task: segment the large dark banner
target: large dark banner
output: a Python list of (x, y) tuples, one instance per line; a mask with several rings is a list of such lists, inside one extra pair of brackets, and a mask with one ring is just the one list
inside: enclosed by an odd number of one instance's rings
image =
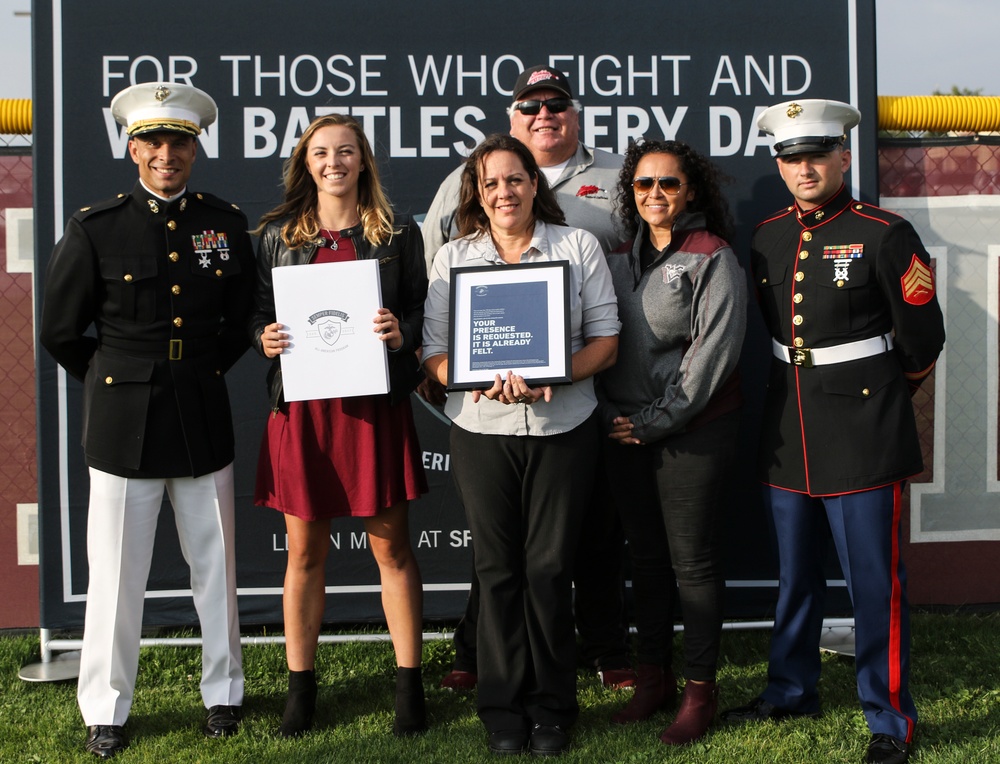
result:
[[(126, 136), (110, 115), (110, 97), (130, 83), (158, 80), (185, 81), (211, 93), (220, 107), (219, 121), (203, 134), (191, 185), (236, 202), (253, 221), (280, 200), (281, 165), (311, 117), (335, 111), (357, 116), (373, 143), (388, 191), (399, 211), (421, 214), (442, 180), (484, 135), (510, 126), (505, 113), (517, 75), (528, 66), (545, 62), (565, 71), (582, 102), (581, 137), (586, 143), (619, 153), (638, 136), (684, 139), (708, 154), (735, 180), (727, 190), (740, 230), (735, 246), (744, 264), (752, 225), (789, 199), (775, 171), (768, 140), (754, 126), (758, 113), (772, 103), (798, 98), (834, 98), (857, 104), (866, 117), (851, 137), (855, 153), (853, 184), (861, 197), (876, 200), (874, 0), (840, 0), (819, 4), (775, 0), (746, 3), (602, 2), (478, 4), (451, 0), (428, 2), (269, 2), (213, 3), (176, 0), (166, 12), (146, 13), (130, 0), (100, 2), (34, 2), (35, 217), (41, 283), (51, 249), (74, 209), (132, 188), (137, 169), (127, 157)], [(43, 627), (80, 629), (87, 579), (85, 535), (89, 483), (80, 445), (80, 387), (38, 349)], [(248, 354), (228, 376), (235, 417), (240, 608), (244, 624), (281, 622), (280, 595), (286, 556), (283, 520), (278, 512), (252, 506), (253, 469), (265, 419), (264, 362)], [(450, 482), (446, 420), (413, 397), (431, 492), (411, 507), (412, 532), (425, 583), (427, 618), (455, 618), (463, 608), (470, 572), (470, 536)], [(759, 406), (770, 349), (754, 312), (742, 362), (746, 397), (742, 464), (731, 480), (730, 543), (730, 615), (764, 616), (773, 601), (775, 569), (767, 524), (752, 476)], [(335, 521), (328, 570), (327, 621), (356, 622), (381, 618), (377, 573), (359, 521)], [(169, 510), (164, 509), (147, 597), (146, 623), (170, 625), (194, 623), (187, 577)]]

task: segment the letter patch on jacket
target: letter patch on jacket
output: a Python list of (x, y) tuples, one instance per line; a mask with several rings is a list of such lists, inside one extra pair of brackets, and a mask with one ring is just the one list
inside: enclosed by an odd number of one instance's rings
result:
[(917, 255), (913, 254), (910, 266), (901, 278), (901, 284), (904, 300), (908, 303), (914, 305), (923, 305), (927, 303), (933, 298), (935, 291), (933, 274), (929, 266), (919, 259)]

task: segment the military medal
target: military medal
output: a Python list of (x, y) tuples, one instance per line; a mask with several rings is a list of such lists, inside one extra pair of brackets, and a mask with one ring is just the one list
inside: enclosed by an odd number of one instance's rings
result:
[(222, 232), (216, 233), (213, 229), (199, 234), (193, 234), (192, 238), (195, 254), (199, 255), (199, 265), (203, 268), (211, 268), (211, 257), (213, 252), (217, 252), (220, 260), (228, 262), (230, 255), (227, 233)]
[(822, 256), (824, 260), (834, 260), (834, 270), (833, 281), (840, 288), (849, 280), (849, 267), (854, 259), (863, 258), (864, 244), (838, 244), (824, 246)]
[(855, 259), (863, 257), (864, 248), (864, 244), (853, 244), (839, 245), (828, 245), (823, 247), (822, 259), (842, 259), (846, 258)]
[(833, 281), (839, 285), (837, 286), (842, 286), (844, 282), (849, 281), (849, 267), (852, 261), (849, 259), (838, 259), (834, 261), (834, 274)]

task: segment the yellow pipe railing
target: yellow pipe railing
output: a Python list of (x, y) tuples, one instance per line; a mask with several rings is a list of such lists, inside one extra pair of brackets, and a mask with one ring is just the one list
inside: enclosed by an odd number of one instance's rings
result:
[(32, 112), (30, 99), (0, 99), (0, 134), (23, 135), (28, 135), (32, 133)]
[[(878, 130), (950, 132), (989, 132), (1000, 131), (1000, 97), (988, 96), (878, 96)], [(32, 131), (32, 112), (30, 99), (0, 99), (0, 134), (29, 135)]]
[(884, 130), (947, 132), (970, 132), (975, 133), (1000, 131), (1000, 97), (981, 96), (878, 96), (878, 129)]

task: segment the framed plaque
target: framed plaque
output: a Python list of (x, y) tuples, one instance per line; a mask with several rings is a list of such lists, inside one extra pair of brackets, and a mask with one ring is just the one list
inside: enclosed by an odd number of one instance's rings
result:
[(569, 263), (565, 260), (551, 262), (451, 269), (450, 289), (448, 390), (463, 390), (492, 387), (496, 373), (504, 377), (509, 370), (522, 376), (533, 386), (571, 383), (571, 339), (569, 313)]

